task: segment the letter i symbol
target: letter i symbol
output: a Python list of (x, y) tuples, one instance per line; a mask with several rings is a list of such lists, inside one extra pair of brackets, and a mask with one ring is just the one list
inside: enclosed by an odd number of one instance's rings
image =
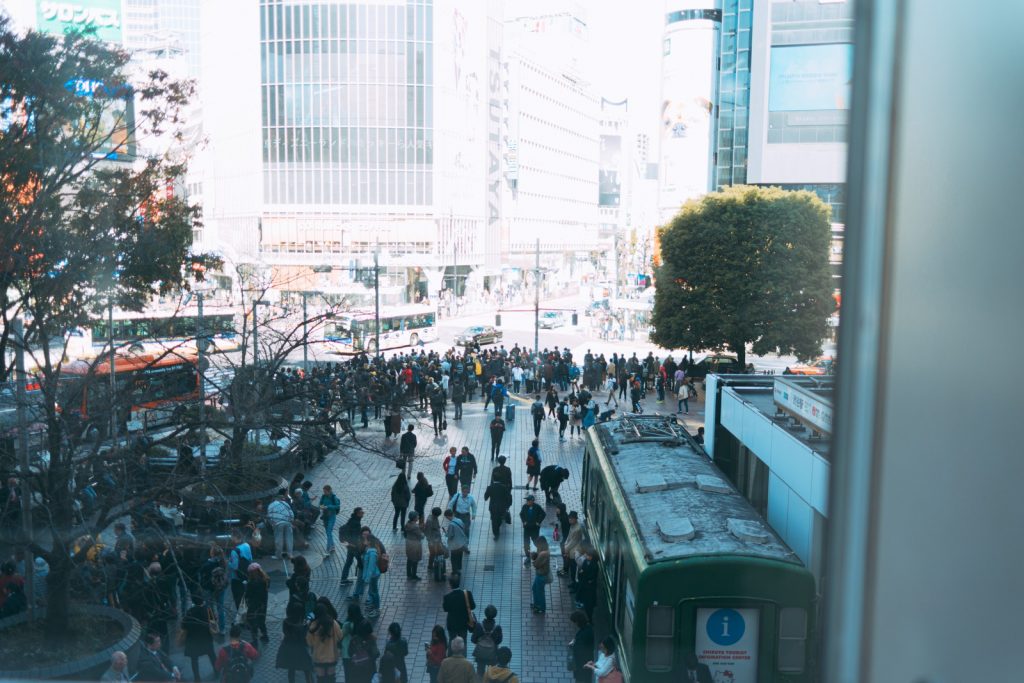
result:
[(723, 617), (722, 624), (722, 635), (721, 637), (725, 638), (729, 637), (728, 629), (728, 625), (729, 617)]

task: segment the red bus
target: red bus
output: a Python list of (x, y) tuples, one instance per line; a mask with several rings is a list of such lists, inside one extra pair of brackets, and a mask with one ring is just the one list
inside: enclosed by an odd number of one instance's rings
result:
[[(118, 410), (118, 425), (128, 431), (138, 431), (160, 426), (171, 422), (176, 409), (200, 398), (198, 365), (196, 357), (171, 354), (161, 355), (144, 355), (115, 356), (116, 405)], [(94, 364), (78, 359), (65, 365), (61, 374), (61, 408), (66, 416), (74, 409), (86, 428), (94, 426), (105, 434), (110, 424), (110, 363), (108, 359)]]

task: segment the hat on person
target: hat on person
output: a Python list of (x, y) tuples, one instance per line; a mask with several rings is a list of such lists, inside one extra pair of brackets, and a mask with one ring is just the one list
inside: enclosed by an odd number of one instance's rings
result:
[(529, 501), (535, 501), (535, 496), (531, 494), (526, 496), (526, 500)]

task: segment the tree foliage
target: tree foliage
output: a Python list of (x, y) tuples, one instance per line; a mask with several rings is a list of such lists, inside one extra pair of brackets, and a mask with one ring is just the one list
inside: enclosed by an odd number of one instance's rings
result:
[(819, 355), (832, 306), (829, 262), (830, 224), (828, 207), (812, 192), (745, 186), (736, 186), (687, 203), (660, 235), (662, 264), (658, 271), (653, 319), (653, 341), (667, 348), (733, 350), (744, 364), (747, 343), (759, 355), (768, 353), (793, 354), (804, 360)]
[[(59, 392), (68, 332), (86, 325), (108, 306), (141, 311), (154, 296), (187, 289), (194, 262), (207, 260), (189, 254), (196, 210), (168, 189), (181, 180), (184, 169), (177, 145), (185, 130), (182, 114), (193, 85), (172, 80), (158, 70), (133, 79), (129, 75), (129, 55), (75, 31), (62, 36), (15, 32), (6, 18), (0, 17), (0, 360), (0, 381), (10, 378), (13, 348), (27, 354), (42, 391), (41, 405), (49, 462), (42, 475), (21, 471), (28, 487), (40, 496), (52, 540), (47, 620), (53, 635), (67, 628), (69, 549), (75, 529), (74, 497), (83, 484), (73, 476), (82, 455), (67, 412), (59, 408)], [(135, 140), (168, 151), (131, 159), (129, 142)], [(13, 320), (24, 321), (24, 334), (15, 338)], [(131, 100), (137, 106), (134, 118), (121, 103)]]

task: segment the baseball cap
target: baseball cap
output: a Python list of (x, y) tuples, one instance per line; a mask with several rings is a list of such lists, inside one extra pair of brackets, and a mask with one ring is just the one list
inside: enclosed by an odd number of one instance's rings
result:
[(531, 494), (526, 496), (526, 500), (529, 501), (535, 501), (535, 496)]

